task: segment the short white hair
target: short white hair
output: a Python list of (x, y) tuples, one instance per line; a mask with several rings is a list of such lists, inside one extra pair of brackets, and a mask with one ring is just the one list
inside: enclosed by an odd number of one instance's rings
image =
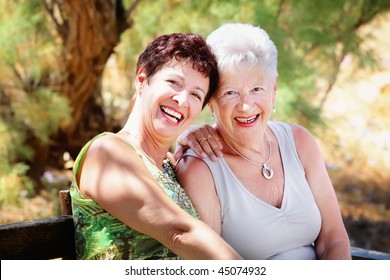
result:
[(265, 30), (250, 24), (238, 23), (226, 23), (221, 26), (208, 35), (207, 40), (208, 45), (210, 46), (218, 61), (218, 68), (222, 71), (227, 68), (238, 66), (242, 61), (254, 67), (259, 66), (263, 69), (268, 77), (273, 81), (277, 78), (277, 50), (275, 45)]

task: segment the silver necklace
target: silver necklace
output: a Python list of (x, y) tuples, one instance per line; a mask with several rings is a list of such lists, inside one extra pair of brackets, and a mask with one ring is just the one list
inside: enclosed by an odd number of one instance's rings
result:
[(249, 162), (253, 164), (258, 166), (262, 166), (262, 175), (268, 180), (272, 178), (273, 176), (273, 170), (271, 167), (267, 166), (267, 164), (269, 161), (271, 157), (272, 152), (271, 147), (271, 143), (267, 134), (265, 134), (267, 138), (269, 145), (269, 150), (270, 150), (268, 159), (263, 163), (258, 163), (251, 160), (246, 157), (233, 148), (230, 144), (225, 141), (226, 144), (235, 152), (240, 156)]

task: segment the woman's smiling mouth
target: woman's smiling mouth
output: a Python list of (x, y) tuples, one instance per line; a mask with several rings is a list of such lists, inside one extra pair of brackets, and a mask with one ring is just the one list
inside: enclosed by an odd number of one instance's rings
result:
[(179, 123), (183, 118), (182, 114), (179, 113), (169, 108), (164, 106), (160, 106), (160, 108), (164, 115), (171, 121), (175, 123)]
[(237, 121), (241, 123), (248, 124), (252, 123), (258, 118), (259, 114), (246, 118), (239, 117), (233, 118)]

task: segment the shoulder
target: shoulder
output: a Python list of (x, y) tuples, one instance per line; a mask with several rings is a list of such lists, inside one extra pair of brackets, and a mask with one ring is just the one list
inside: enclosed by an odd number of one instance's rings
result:
[(80, 190), (85, 197), (92, 198), (96, 201), (99, 201), (98, 198), (104, 200), (99, 192), (102, 186), (108, 189), (116, 190), (119, 194), (125, 185), (133, 185), (140, 184), (140, 177), (143, 182), (154, 180), (141, 158), (133, 148), (126, 141), (116, 134), (108, 134), (97, 138), (94, 138), (87, 152), (83, 161), (80, 166), (76, 175), (76, 179)]
[(322, 158), (318, 143), (313, 135), (305, 127), (295, 124), (289, 124), (292, 130), (297, 152), (300, 158), (303, 165), (305, 166), (310, 165), (310, 162), (314, 160), (320, 159)]
[(83, 174), (94, 175), (92, 176), (98, 175), (102, 176), (102, 170), (108, 170), (112, 171), (113, 168), (120, 169), (121, 166), (139, 164), (140, 160), (134, 149), (118, 135), (111, 133), (100, 135), (91, 140), (83, 158), (80, 163), (80, 168), (77, 173), (80, 175), (82, 169)]
[(206, 162), (202, 159), (195, 156), (184, 156), (178, 162), (176, 166), (176, 173), (178, 182), (183, 186), (183, 188), (187, 189), (194, 185), (198, 186), (197, 189), (201, 185), (205, 187), (213, 183), (213, 178), (210, 170)]
[(292, 131), (294, 136), (295, 141), (297, 142), (314, 141), (314, 137), (313, 136), (305, 127), (295, 124), (288, 124)]
[(92, 160), (94, 162), (98, 161), (99, 157), (103, 159), (108, 157), (112, 153), (118, 150), (118, 141), (120, 140), (115, 134), (106, 132), (98, 135), (93, 138), (86, 143), (80, 151), (75, 161), (74, 171), (78, 173), (79, 167), (83, 166), (87, 162)]
[(205, 161), (197, 156), (191, 154), (187, 154), (185, 155), (179, 159), (176, 165), (176, 172), (178, 177), (181, 176), (189, 174), (200, 174), (206, 171), (210, 171)]
[(111, 155), (123, 156), (128, 155), (127, 152), (136, 154), (135, 149), (129, 142), (125, 141), (122, 137), (117, 134), (111, 133), (104, 133), (95, 138), (91, 140), (91, 142), (88, 153), (103, 156)]
[(96, 148), (112, 148), (114, 145), (124, 143), (126, 142), (117, 134), (111, 133), (102, 133), (104, 134), (100, 134), (92, 139), (91, 142), (91, 146), (93, 146)]
[(306, 143), (307, 141), (311, 142), (315, 141), (314, 137), (312, 135), (307, 129), (302, 126), (295, 124), (277, 121), (270, 121), (268, 124), (274, 131), (279, 132), (279, 135), (288, 136), (288, 135), (292, 135), (296, 144), (296, 145), (300, 145), (302, 143)]

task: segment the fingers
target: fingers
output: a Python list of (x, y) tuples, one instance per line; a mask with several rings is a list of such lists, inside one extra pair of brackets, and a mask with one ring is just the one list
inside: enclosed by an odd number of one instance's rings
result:
[(191, 143), (189, 143), (192, 149), (200, 156), (204, 154), (209, 157), (212, 161), (217, 161), (219, 157), (223, 156), (221, 149), (222, 149), (222, 144), (219, 138), (217, 131), (212, 127), (208, 125), (203, 125), (205, 126), (200, 127), (192, 132), (192, 134), (197, 142), (193, 142), (194, 138), (191, 138)]
[(184, 132), (178, 137), (175, 150), (174, 157), (176, 161), (181, 157), (188, 148), (192, 148), (195, 152), (198, 155), (203, 158), (207, 158), (207, 154), (204, 153), (202, 148), (199, 144), (197, 140), (198, 134), (197, 130), (201, 128), (201, 126), (192, 126)]
[(202, 149), (212, 161), (216, 161), (218, 158), (223, 156), (223, 154), (221, 150), (222, 148), (222, 144), (220, 140), (217, 132), (211, 127), (206, 127), (206, 129), (202, 131), (202, 137), (198, 138), (198, 142)]
[(219, 134), (217, 130), (211, 126), (207, 126), (208, 135), (208, 142), (212, 147), (215, 153), (220, 155), (217, 156), (223, 156), (222, 152), (221, 151), (223, 147), (223, 145), (220, 139), (220, 138)]
[(176, 147), (176, 151), (174, 156), (176, 160), (180, 158), (184, 152), (189, 146), (199, 157), (204, 158), (208, 157), (213, 161), (217, 161), (219, 157), (223, 157), (222, 148), (223, 146), (220, 139), (218, 132), (214, 128), (209, 125), (204, 125), (200, 126), (193, 126), (179, 137), (177, 141)]

